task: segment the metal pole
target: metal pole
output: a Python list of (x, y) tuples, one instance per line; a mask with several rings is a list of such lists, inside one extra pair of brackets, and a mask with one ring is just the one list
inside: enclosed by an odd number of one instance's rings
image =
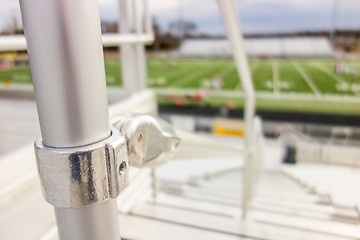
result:
[[(136, 55), (137, 61), (136, 61), (138, 89), (142, 90), (146, 89), (147, 85), (147, 77), (146, 58), (145, 47), (143, 43), (138, 43), (135, 45), (136, 51)], [(146, 2), (143, 0), (135, 0), (134, 3), (135, 4), (134, 8), (134, 12), (136, 33), (139, 35), (143, 34), (144, 28), (143, 20), (145, 20), (146, 16), (143, 12), (145, 13), (144, 9)], [(143, 9), (141, 9), (141, 1), (143, 5)], [(143, 18), (144, 15), (144, 19)]]
[(144, 0), (145, 14), (145, 31), (146, 35), (149, 35), (154, 36), (152, 22), (152, 17), (150, 12), (150, 8), (148, 0)]
[(243, 45), (243, 40), (240, 26), (236, 11), (236, 6), (234, 0), (216, 0), (225, 26), (228, 39), (230, 43), (233, 55), (238, 72), (240, 74), (245, 93), (245, 111), (244, 115), (245, 125), (245, 141), (246, 149), (244, 171), (243, 196), (243, 216), (245, 218), (248, 207), (248, 203), (250, 199), (252, 182), (251, 184), (252, 155), (252, 147), (253, 125), (255, 109), (255, 94), (252, 81), (247, 58)]
[[(106, 47), (118, 46), (118, 45), (126, 43), (137, 43), (148, 44), (154, 41), (154, 37), (152, 31), (148, 31), (144, 34), (125, 34), (119, 35), (121, 34), (113, 33), (103, 34), (102, 37), (103, 46)], [(0, 52), (14, 51), (18, 51), (27, 50), (26, 41), (24, 35), (4, 35), (0, 37)]]
[[(110, 135), (103, 54), (101, 42), (100, 20), (97, 0), (20, 0), (21, 9), (30, 62), (43, 143), (51, 147), (71, 148), (91, 144), (106, 138)], [(104, 239), (120, 239), (117, 211), (115, 200), (109, 200), (102, 203), (82, 208), (55, 208), (58, 231), (60, 239), (75, 239), (79, 240)]]
[[(130, 44), (121, 44), (121, 56), (122, 74), (123, 88), (129, 93), (134, 94), (138, 89), (137, 80), (137, 75), (135, 65), (136, 67), (136, 49), (134, 44), (128, 43)], [(120, 9), (119, 28), (121, 34), (127, 34), (135, 32), (135, 26), (134, 19), (135, 21), (134, 12), (134, 2), (127, 0), (119, 0)]]

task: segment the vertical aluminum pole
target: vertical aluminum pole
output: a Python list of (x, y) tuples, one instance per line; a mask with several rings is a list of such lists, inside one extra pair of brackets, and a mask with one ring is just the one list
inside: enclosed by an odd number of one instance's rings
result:
[[(137, 80), (136, 63), (136, 50), (135, 45), (131, 43), (121, 44), (121, 53), (122, 75), (123, 87), (127, 92), (132, 94), (137, 92), (138, 88)], [(134, 6), (135, 4), (133, 0), (119, 0), (120, 13), (119, 24), (120, 30), (119, 28), (121, 34), (130, 34), (135, 33), (135, 19)]]
[[(135, 45), (136, 51), (136, 57), (137, 61), (136, 62), (138, 89), (138, 90), (142, 90), (146, 89), (147, 85), (147, 77), (146, 58), (145, 47), (143, 43), (138, 43)], [(144, 9), (146, 2), (143, 0), (134, 0), (135, 4), (134, 12), (135, 20), (135, 25), (136, 33), (140, 35), (141, 34), (143, 34), (144, 30), (144, 22), (145, 18), (143, 20), (143, 16), (146, 17), (147, 16), (143, 14), (145, 9)], [(143, 8), (141, 10), (141, 6), (142, 4)]]
[[(98, 0), (20, 0), (21, 9), (30, 62), (43, 143), (51, 147), (71, 148), (91, 144), (107, 138), (110, 133), (109, 126), (105, 76), (98, 4)], [(60, 239), (94, 240), (99, 239), (120, 239), (118, 218), (115, 200), (109, 200), (102, 203), (82, 208), (55, 208), (58, 231)]]
[(246, 149), (244, 170), (243, 193), (242, 200), (243, 198), (243, 217), (245, 218), (247, 211), (251, 193), (251, 187), (252, 185), (251, 180), (252, 158), (252, 147), (253, 125), (255, 109), (255, 94), (253, 86), (247, 58), (243, 45), (243, 40), (241, 30), (236, 11), (236, 6), (234, 0), (216, 0), (226, 29), (227, 36), (231, 46), (232, 52), (238, 72), (241, 78), (245, 93), (245, 112), (244, 116), (245, 122), (245, 141)]

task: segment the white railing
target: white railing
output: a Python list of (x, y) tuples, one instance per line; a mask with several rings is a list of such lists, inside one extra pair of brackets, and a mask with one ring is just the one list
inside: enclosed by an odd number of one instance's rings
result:
[[(141, 9), (140, 1), (139, 0), (135, 1), (137, 4), (133, 6), (132, 12), (127, 14), (122, 14), (127, 18), (135, 16), (137, 26), (136, 33), (124, 33), (124, 31), (121, 33), (112, 33), (102, 34), (102, 42), (104, 47), (111, 47), (118, 46), (122, 44), (140, 44), (140, 45), (153, 43), (154, 39), (154, 36), (152, 28), (152, 20), (150, 10), (148, 6), (147, 1), (143, 1), (145, 6)], [(13, 51), (23, 51), (27, 50), (27, 45), (26, 40), (24, 35), (0, 35), (0, 52)], [(123, 18), (121, 22), (126, 22)], [(143, 24), (143, 18), (146, 21)], [(128, 10), (123, 8), (123, 11)], [(140, 10), (143, 10), (142, 15)]]
[[(152, 32), (137, 34), (116, 34), (118, 33), (110, 34), (102, 34), (102, 42), (104, 47), (110, 47), (117, 46), (120, 44), (136, 43), (145, 44), (151, 44), (154, 40), (154, 36)], [(0, 37), (0, 52), (13, 51), (23, 51), (27, 50), (27, 46), (26, 41), (24, 35), (4, 35)]]
[(280, 139), (285, 145), (294, 147), (296, 150), (296, 155), (295, 157), (297, 162), (314, 162), (328, 164), (346, 165), (347, 166), (357, 167), (360, 166), (360, 161), (357, 160), (360, 159), (360, 150), (356, 141), (347, 140), (345, 141), (336, 139), (334, 132), (340, 131), (336, 128), (331, 129), (331, 137), (325, 139), (316, 138), (303, 133), (295, 128), (290, 126), (285, 126), (284, 130), (280, 135)]
[[(236, 66), (245, 90), (245, 143), (246, 147), (244, 171), (243, 196), (243, 214), (245, 218), (251, 196), (254, 181), (252, 176), (258, 176), (259, 172), (253, 174), (254, 170), (259, 171), (261, 164), (259, 152), (259, 148), (261, 140), (261, 121), (259, 127), (255, 127), (257, 120), (254, 123), (255, 101), (255, 95), (247, 58), (243, 46), (243, 40), (239, 24), (234, 1), (226, 1), (218, 0), (218, 5), (227, 31), (227, 35), (231, 45)], [(143, 7), (144, 15), (139, 14), (139, 1), (134, 2), (127, 0), (121, 0), (120, 4), (122, 11), (120, 24), (121, 26), (121, 34), (106, 34), (102, 35), (102, 43), (104, 47), (121, 45), (122, 55), (124, 88), (128, 90), (130, 93), (134, 93), (145, 88), (146, 80), (146, 58), (144, 52), (144, 44), (148, 43), (154, 40), (154, 35), (152, 31), (151, 17), (148, 6)], [(23, 35), (5, 36), (0, 37), (0, 51), (26, 50), (28, 46)], [(146, 16), (144, 24), (142, 16)], [(144, 33), (141, 29), (145, 29)], [(135, 33), (132, 32), (135, 28)]]
[(245, 219), (249, 202), (251, 198), (251, 190), (252, 186), (251, 179), (253, 160), (253, 133), (254, 129), (253, 125), (255, 109), (255, 94), (247, 58), (243, 44), (243, 39), (239, 22), (236, 10), (235, 2), (232, 0), (217, 0), (220, 11), (226, 30), (227, 37), (230, 43), (234, 60), (245, 92), (245, 107), (244, 111), (245, 131), (245, 144), (246, 148), (243, 178), (243, 208), (243, 216)]

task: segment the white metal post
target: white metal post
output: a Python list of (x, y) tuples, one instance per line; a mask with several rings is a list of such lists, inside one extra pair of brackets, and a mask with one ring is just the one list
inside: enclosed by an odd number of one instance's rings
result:
[[(120, 51), (121, 56), (122, 76), (123, 87), (126, 92), (133, 94), (138, 90), (136, 66), (136, 49), (134, 44), (128, 43), (130, 44), (122, 44), (121, 47), (121, 53)], [(135, 18), (134, 5), (134, 1), (130, 0), (119, 0), (120, 9), (119, 28), (121, 34), (128, 34), (135, 33)]]
[(149, 5), (148, 0), (144, 0), (144, 4), (145, 8), (144, 13), (145, 11), (145, 31), (146, 35), (150, 35), (150, 36), (154, 37), (153, 30), (152, 22), (152, 18), (150, 10), (150, 6)]
[[(145, 47), (143, 42), (134, 42), (121, 45), (121, 54), (123, 86), (126, 91), (130, 93), (134, 93), (138, 91), (146, 89), (147, 83), (147, 69), (146, 62)], [(148, 25), (151, 24), (149, 12), (146, 1), (134, 0), (120, 0), (120, 14), (119, 25), (121, 34), (133, 34), (139, 36), (144, 35), (144, 30), (146, 30), (146, 35), (152, 35)]]
[(240, 26), (236, 10), (236, 6), (234, 0), (216, 0), (226, 29), (227, 37), (230, 42), (231, 47), (236, 66), (242, 82), (245, 93), (245, 109), (244, 113), (245, 127), (245, 141), (246, 149), (244, 170), (243, 189), (243, 217), (247, 216), (246, 215), (251, 194), (251, 187), (252, 185), (251, 180), (252, 158), (252, 142), (253, 122), (255, 110), (255, 95), (252, 81), (247, 58), (243, 45), (243, 40)]
[[(119, 34), (117, 33), (113, 34), (107, 33), (109, 34), (103, 34), (102, 37), (103, 46), (106, 47), (118, 46), (118, 45), (126, 43), (140, 43), (145, 44), (153, 42), (154, 38), (153, 33), (150, 31), (144, 34)], [(26, 50), (27, 48), (25, 37), (22, 35), (2, 35), (0, 38), (0, 52), (9, 51), (19, 51)]]
[[(143, 43), (136, 43), (136, 61), (138, 90), (142, 90), (146, 89), (147, 85), (147, 72), (145, 47)], [(146, 15), (142, 13), (145, 13), (145, 8), (146, 0), (136, 0), (134, 1), (135, 5), (134, 10), (135, 24), (136, 34), (141, 35), (145, 28), (144, 27), (144, 20), (146, 20)]]
[[(43, 143), (50, 147), (59, 148), (71, 148), (88, 145), (102, 140), (110, 136), (103, 53), (101, 39), (99, 10), (97, 0), (20, 0), (21, 9), (30, 62)], [(115, 200), (108, 200), (101, 203), (82, 208), (55, 208), (58, 231), (60, 239), (75, 239), (79, 240), (104, 239), (120, 239), (117, 209)]]

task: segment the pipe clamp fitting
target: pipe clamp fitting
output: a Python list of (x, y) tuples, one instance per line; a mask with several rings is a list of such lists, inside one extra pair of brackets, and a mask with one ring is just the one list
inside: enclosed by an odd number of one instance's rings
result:
[(38, 171), (40, 176), (43, 193), (46, 200), (55, 207), (64, 208), (76, 208), (83, 207), (102, 202), (108, 199), (117, 197), (127, 186), (129, 182), (129, 166), (126, 142), (117, 129), (112, 126), (111, 135), (109, 138), (97, 143), (85, 146), (72, 148), (56, 148), (44, 146), (40, 137), (35, 142), (35, 149)]

